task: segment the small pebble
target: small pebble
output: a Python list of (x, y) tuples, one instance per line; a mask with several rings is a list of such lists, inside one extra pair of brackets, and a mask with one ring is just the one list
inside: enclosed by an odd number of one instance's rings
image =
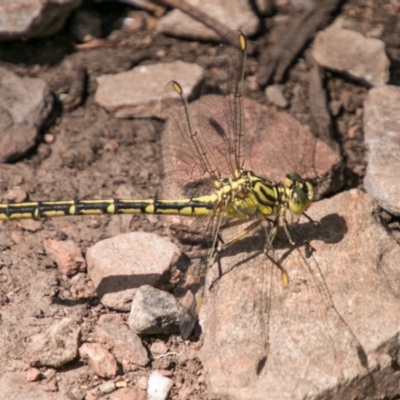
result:
[(32, 382), (36, 381), (40, 379), (42, 375), (40, 370), (36, 368), (30, 368), (27, 373), (26, 375), (26, 379), (28, 382)]
[(164, 376), (158, 371), (153, 371), (150, 375), (148, 382), (148, 386), (147, 390), (148, 400), (164, 400), (166, 399), (171, 388), (173, 383), (171, 379)]
[(270, 85), (265, 89), (265, 93), (268, 100), (268, 101), (281, 108), (285, 108), (288, 106), (288, 102), (283, 93), (282, 88), (280, 85)]
[(50, 144), (54, 143), (55, 139), (55, 136), (52, 134), (47, 133), (47, 134), (44, 135), (44, 141), (45, 143)]
[(114, 382), (110, 380), (110, 381), (105, 382), (99, 386), (99, 391), (103, 394), (108, 394), (113, 392), (116, 388), (116, 386)]

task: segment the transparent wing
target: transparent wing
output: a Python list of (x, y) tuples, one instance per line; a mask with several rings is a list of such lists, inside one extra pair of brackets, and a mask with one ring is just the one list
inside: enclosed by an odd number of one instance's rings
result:
[[(175, 81), (169, 83), (165, 90), (162, 102), (163, 113), (168, 119), (162, 138), (162, 180), (163, 192), (172, 199), (185, 197), (189, 198), (204, 195), (215, 189), (214, 182), (222, 178), (232, 178), (235, 170), (242, 168), (244, 164), (245, 154), (243, 106), (243, 79), (246, 55), (246, 38), (239, 32), (232, 32), (226, 40), (237, 44), (223, 46), (219, 48), (214, 59), (215, 68), (208, 75), (202, 93), (203, 95), (198, 102), (188, 105), (184, 93), (184, 89)], [(224, 211), (226, 204), (216, 212), (220, 205), (215, 204), (213, 217), (200, 218), (190, 226), (191, 236), (199, 238), (202, 244), (191, 255), (192, 263), (177, 291), (178, 296), (194, 318), (181, 322), (181, 333), (183, 337), (188, 337), (192, 330), (203, 299), (205, 278), (212, 255), (218, 242), (220, 226), (226, 224), (227, 220)], [(209, 89), (218, 85), (218, 89)]]
[[(240, 220), (227, 217), (224, 207), (228, 207), (229, 203), (216, 204), (214, 216), (210, 218), (200, 218), (190, 225), (190, 238), (195, 236), (199, 232), (201, 247), (197, 247), (190, 255), (192, 263), (178, 289), (179, 298), (186, 297), (182, 302), (193, 316), (192, 322), (184, 321), (181, 325), (181, 333), (184, 338), (189, 336), (193, 328), (195, 321), (209, 289), (216, 282), (223, 279), (221, 274), (228, 273), (228, 270), (219, 268), (226, 255), (235, 254), (240, 265), (248, 262), (248, 251), (237, 251), (238, 246), (243, 250), (241, 243), (245, 244), (247, 250), (249, 236), (251, 240), (251, 246), (258, 252), (262, 252), (266, 244), (271, 225), (259, 212), (254, 203), (244, 198), (241, 205), (248, 212), (249, 220)], [(256, 282), (252, 289), (253, 296), (258, 297), (257, 302), (250, 297), (245, 301), (249, 304), (243, 307), (254, 308), (254, 304), (258, 304), (258, 307), (264, 307), (268, 303), (267, 298), (269, 291), (266, 292), (265, 275), (260, 271), (255, 271), (254, 278)], [(218, 270), (218, 276), (214, 275), (215, 281), (206, 283), (206, 277), (209, 270), (214, 263), (214, 272)], [(262, 318), (268, 319), (268, 314), (265, 310), (255, 317), (260, 322)], [(262, 329), (268, 330), (268, 322), (265, 326), (261, 323)], [(256, 286), (257, 291), (253, 292)]]
[(317, 194), (324, 193), (328, 188), (323, 177), (331, 171), (331, 164), (340, 169), (341, 161), (340, 155), (333, 151), (324, 143), (315, 137), (308, 128), (301, 124), (288, 114), (263, 105), (254, 105), (252, 100), (246, 99), (244, 105), (246, 121), (252, 121), (246, 124), (246, 132), (248, 152), (249, 156), (246, 168), (252, 170), (274, 182), (281, 182), (287, 173), (296, 172), (304, 179), (310, 180), (313, 184), (317, 183), (318, 187), (314, 188)]
[(367, 367), (367, 356), (356, 336), (335, 307), (325, 280), (316, 260), (312, 254), (305, 254), (310, 251), (302, 246), (290, 251), (290, 254), (280, 265), (288, 271), (290, 283), (286, 289), (277, 287), (279, 295), (279, 309), (282, 315), (289, 336), (300, 350), (307, 356), (310, 362), (326, 373), (331, 375), (344, 374), (348, 371), (354, 369), (355, 365)]
[(213, 86), (205, 86), (203, 91), (204, 101), (200, 101), (198, 113), (202, 133), (206, 141), (211, 144), (211, 148), (215, 151), (215, 157), (219, 166), (219, 172), (221, 176), (232, 175), (235, 170), (243, 168), (246, 154), (246, 149), (243, 102), (244, 78), (247, 45), (245, 36), (240, 31), (233, 31), (224, 39), (228, 43), (236, 43), (237, 45), (225, 45), (219, 47), (213, 63), (216, 67), (210, 69), (206, 75), (206, 82), (213, 82)]
[[(279, 231), (281, 237), (277, 240), (275, 253), (268, 257), (262, 251), (266, 238), (265, 231), (258, 229), (250, 235), (235, 243), (223, 254), (221, 259), (222, 277), (220, 277), (215, 264), (210, 270), (209, 283), (217, 279), (211, 292), (207, 292), (205, 319), (203, 323), (205, 331), (204, 344), (205, 363), (222, 369), (228, 378), (226, 382), (239, 382), (239, 386), (247, 386), (258, 380), (263, 371), (267, 374), (268, 368), (279, 362), (283, 363), (298, 360), (296, 353), (302, 353), (309, 364), (332, 376), (353, 376), (354, 369), (368, 368), (367, 357), (363, 348), (349, 326), (336, 309), (318, 264), (313, 256), (306, 257), (304, 247), (288, 250), (287, 238), (283, 238), (284, 232)], [(282, 270), (286, 271), (289, 277), (289, 285), (283, 286)], [(235, 227), (236, 233), (228, 233), (235, 236), (239, 227)]]
[(202, 194), (207, 194), (211, 188), (214, 178), (213, 169), (216, 167), (211, 162), (210, 154), (198, 128), (198, 125), (193, 117), (193, 109), (188, 107), (183, 90), (177, 82), (170, 82), (166, 87), (163, 98), (163, 106), (164, 114), (168, 114), (168, 120), (164, 129), (162, 140), (162, 179), (164, 192), (172, 198), (193, 197)]
[(189, 337), (198, 319), (198, 315), (203, 302), (205, 287), (205, 280), (209, 265), (210, 255), (214, 241), (218, 234), (218, 218), (215, 214), (213, 217), (204, 217), (196, 219), (188, 228), (181, 225), (176, 227), (176, 235), (182, 244), (188, 244), (190, 247), (187, 253), (190, 258), (190, 264), (175, 291), (176, 296), (184, 307), (188, 310), (192, 318), (180, 321), (180, 330), (181, 336), (185, 339)]
[(242, 102), (243, 76), (246, 54), (246, 43), (243, 35), (238, 32), (231, 32), (237, 38), (237, 46), (229, 45), (219, 48), (215, 57), (215, 62), (218, 66), (216, 75), (224, 82), (218, 91), (210, 89), (211, 81), (209, 73), (200, 100), (188, 106), (183, 91), (178, 82), (172, 82), (166, 87), (162, 102), (163, 113), (168, 119), (162, 138), (162, 167), (163, 191), (170, 197), (193, 197), (206, 194), (211, 190), (214, 181), (222, 177), (230, 177), (235, 169), (243, 166), (245, 149), (244, 142), (244, 123)]
[[(222, 274), (218, 271), (217, 264), (213, 265), (208, 276), (206, 287), (206, 297), (204, 328), (204, 354), (206, 358), (212, 358), (211, 365), (222, 369), (227, 377), (231, 377), (234, 382), (240, 386), (247, 386), (256, 380), (267, 363), (269, 351), (272, 344), (269, 339), (270, 331), (270, 320), (272, 273), (271, 263), (264, 255), (262, 251), (266, 238), (260, 224), (252, 233), (235, 242), (222, 253), (220, 265)], [(225, 242), (229, 242), (233, 238), (238, 236), (253, 221), (240, 225), (231, 227), (222, 232)], [(212, 289), (207, 291), (211, 284)]]

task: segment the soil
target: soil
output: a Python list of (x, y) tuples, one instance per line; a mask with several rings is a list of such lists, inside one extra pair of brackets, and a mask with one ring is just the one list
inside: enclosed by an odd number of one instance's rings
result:
[[(52, 116), (33, 149), (11, 164), (1, 164), (0, 196), (4, 197), (15, 186), (21, 187), (32, 200), (48, 200), (104, 198), (114, 197), (151, 198), (158, 192), (159, 184), (160, 138), (163, 122), (153, 119), (118, 119), (95, 104), (96, 78), (100, 75), (125, 71), (140, 63), (168, 62), (179, 59), (189, 62), (195, 62), (208, 69), (216, 44), (193, 42), (168, 37), (155, 33), (153, 17), (137, 10), (137, 16), (145, 21), (145, 26), (137, 32), (118, 31), (119, 42), (112, 47), (104, 46), (89, 50), (76, 51), (74, 47), (76, 42), (69, 25), (59, 34), (49, 38), (4, 43), (0, 45), (0, 64), (21, 76), (40, 77), (48, 83), (56, 99), (69, 88), (78, 70), (83, 66), (86, 70), (82, 103), (69, 111), (57, 101)], [(60, 275), (53, 261), (44, 250), (44, 239), (70, 239), (84, 251), (98, 241), (125, 231), (150, 231), (168, 235), (168, 225), (162, 218), (137, 216), (131, 218), (128, 226), (122, 224), (119, 218), (92, 216), (43, 220), (38, 228), (19, 222), (3, 223), (0, 232), (0, 278), (2, 318), (12, 318), (18, 322), (13, 325), (12, 340), (0, 344), (0, 376), (23, 365), (26, 342), (38, 327), (30, 325), (31, 319), (44, 319), (47, 325), (54, 319), (73, 314), (81, 321), (82, 343), (89, 337), (101, 313), (107, 312), (95, 296), (75, 300), (69, 291), (68, 279)], [(366, 88), (337, 74), (325, 73), (325, 85), (329, 100), (350, 98), (353, 105), (343, 108), (334, 121), (335, 138), (339, 143), (344, 160), (345, 176), (343, 190), (362, 186), (366, 162), (362, 128), (362, 102), (367, 92)], [(396, 84), (400, 78), (400, 28), (399, 17), (388, 12), (389, 1), (379, 1), (380, 5), (372, 6), (369, 1), (355, 0), (346, 3), (340, 12), (350, 15), (364, 25), (371, 28), (380, 24), (383, 28), (382, 39), (386, 44), (392, 67), (390, 83)], [(125, 374), (123, 378), (132, 382), (152, 369), (162, 369), (170, 371), (174, 384), (169, 398), (184, 398), (179, 389), (184, 381), (190, 388), (191, 398), (208, 398), (200, 361), (195, 358), (185, 364), (160, 365), (160, 360), (155, 360), (146, 368)], [(283, 83), (285, 94), (290, 100), (289, 112), (303, 123), (313, 125), (307, 105), (307, 71), (296, 62), (289, 71)], [(69, 394), (73, 386), (92, 388), (100, 381), (80, 362), (76, 361), (58, 371), (58, 389)], [(97, 5), (95, 11), (100, 15), (104, 27), (115, 26), (116, 20), (127, 13), (126, 5), (112, 3)], [(159, 340), (166, 342), (170, 350), (179, 352), (182, 347), (201, 348), (201, 338), (195, 337), (185, 342), (177, 336), (144, 338), (146, 347)], [(292, 9), (283, 8), (276, 11), (286, 18), (267, 19), (262, 22), (270, 29), (284, 30), (296, 15)], [(254, 38), (257, 47), (277, 37), (266, 30)], [(257, 52), (248, 59), (247, 75), (254, 75), (258, 68)], [(263, 90), (247, 90), (249, 97), (266, 104)], [(301, 90), (292, 90), (300, 84)]]

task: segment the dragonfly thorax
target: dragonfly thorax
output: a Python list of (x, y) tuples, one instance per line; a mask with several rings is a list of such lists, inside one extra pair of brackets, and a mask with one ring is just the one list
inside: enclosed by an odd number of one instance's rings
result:
[(217, 185), (216, 185), (218, 196), (225, 205), (227, 215), (234, 218), (247, 219), (252, 219), (258, 215), (269, 216), (274, 213), (279, 202), (280, 194), (276, 186), (264, 178), (257, 175), (250, 171), (239, 169), (233, 172), (233, 176), (231, 178), (219, 180)]

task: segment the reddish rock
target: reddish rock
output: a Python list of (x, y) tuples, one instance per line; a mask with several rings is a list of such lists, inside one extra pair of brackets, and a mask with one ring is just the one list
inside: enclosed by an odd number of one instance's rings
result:
[(74, 275), (78, 272), (85, 271), (86, 267), (86, 262), (83, 257), (82, 252), (80, 248), (74, 244), (74, 242), (69, 240), (65, 241), (60, 241), (51, 239), (47, 239), (44, 244), (47, 254), (53, 258), (57, 265), (60, 271), (65, 275), (70, 276)]
[(365, 179), (365, 188), (379, 203), (386, 210), (399, 216), (400, 214), (400, 205), (399, 201), (400, 193), (399, 177), (398, 173), (400, 168), (400, 129), (399, 118), (400, 90), (398, 86), (387, 85), (370, 90), (366, 98), (363, 122), (366, 146), (368, 147), (368, 162)]
[(30, 368), (27, 373), (26, 375), (26, 379), (28, 382), (32, 382), (36, 381), (40, 379), (42, 375), (40, 370), (36, 368)]
[(103, 378), (114, 378), (118, 373), (118, 366), (116, 360), (113, 355), (109, 352), (101, 345), (97, 343), (84, 343), (79, 349), (79, 353), (81, 358), (87, 361), (90, 368), (97, 375)]
[(147, 394), (146, 396), (146, 391), (138, 389), (139, 388), (128, 387), (130, 388), (122, 388), (111, 394), (109, 397), (110, 400), (144, 400), (148, 399)]

